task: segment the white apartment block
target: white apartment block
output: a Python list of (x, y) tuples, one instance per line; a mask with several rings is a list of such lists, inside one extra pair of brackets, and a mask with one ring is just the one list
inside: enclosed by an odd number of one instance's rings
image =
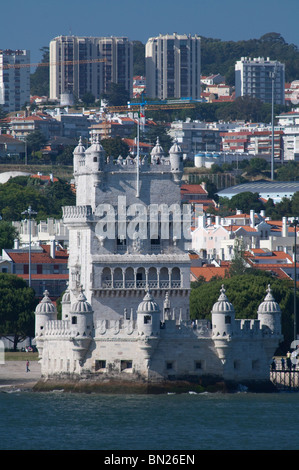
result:
[(201, 91), (201, 82), (200, 78), (201, 66), (201, 41), (199, 36), (179, 35), (175, 33), (170, 35), (161, 35), (157, 37), (149, 38), (146, 45), (146, 66), (147, 96), (150, 98), (167, 99), (174, 98), (185, 98), (200, 99)]
[(11, 112), (20, 110), (25, 104), (25, 103), (30, 104), (30, 53), (28, 50), (0, 50), (0, 104), (5, 112)]
[(283, 138), (284, 160), (286, 162), (292, 160), (299, 161), (299, 111), (297, 108), (296, 110), (287, 112), (277, 116), (278, 120), (278, 124), (283, 130)]
[(123, 86), (129, 93), (132, 98), (133, 68), (133, 43), (125, 37), (88, 37), (66, 36), (60, 36), (53, 39), (50, 43), (50, 99), (55, 100), (60, 100), (65, 94), (71, 94), (80, 99), (86, 92), (90, 92), (94, 95), (96, 99), (99, 99), (102, 93), (106, 93), (109, 85), (112, 82)]
[[(242, 57), (240, 61), (236, 62), (235, 67), (235, 84), (236, 98), (240, 96), (249, 96), (257, 98), (266, 103), (272, 103), (272, 79), (274, 83), (274, 103), (277, 104), (284, 105), (285, 101), (285, 65), (277, 61), (273, 61), (268, 58), (253, 58)], [(275, 78), (271, 75), (275, 73)]]

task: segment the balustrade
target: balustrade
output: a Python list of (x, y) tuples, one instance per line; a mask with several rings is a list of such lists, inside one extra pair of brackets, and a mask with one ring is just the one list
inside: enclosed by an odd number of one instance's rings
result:
[(181, 281), (172, 281), (170, 282), (165, 280), (163, 281), (152, 280), (148, 281), (144, 280), (137, 280), (136, 282), (133, 280), (126, 281), (124, 282), (120, 280), (116, 281), (108, 280), (104, 280), (102, 283), (102, 288), (107, 289), (115, 288), (120, 289), (124, 288), (129, 289), (144, 289), (147, 287), (150, 289), (168, 289), (171, 285), (171, 288), (181, 288)]

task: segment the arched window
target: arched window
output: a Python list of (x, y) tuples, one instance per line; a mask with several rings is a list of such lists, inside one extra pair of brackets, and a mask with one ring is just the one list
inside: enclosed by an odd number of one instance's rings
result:
[(138, 268), (136, 275), (136, 287), (139, 288), (145, 288), (146, 286), (146, 279), (145, 270), (142, 266), (142, 268)]
[(148, 285), (149, 289), (156, 288), (158, 287), (158, 280), (157, 273), (157, 269), (153, 267), (150, 267), (148, 273)]
[(135, 286), (134, 269), (131, 267), (130, 267), (126, 269), (125, 274), (125, 287), (128, 288), (134, 288)]
[(111, 288), (112, 286), (112, 276), (111, 269), (107, 267), (106, 266), (103, 270), (102, 275), (102, 286), (105, 288)]
[(116, 288), (122, 288), (123, 286), (123, 278), (122, 269), (118, 267), (117, 269), (116, 267), (113, 273), (113, 286)]

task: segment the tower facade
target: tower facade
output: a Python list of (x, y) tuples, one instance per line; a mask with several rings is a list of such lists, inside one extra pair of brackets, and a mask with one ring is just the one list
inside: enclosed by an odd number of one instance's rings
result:
[(171, 35), (162, 35), (153, 38), (149, 38), (146, 45), (146, 76), (147, 84), (146, 91), (149, 98), (169, 99), (170, 98), (185, 98), (200, 99), (201, 89), (200, 81), (201, 67), (201, 56), (200, 37), (187, 35), (179, 35), (175, 33)]
[(53, 39), (50, 43), (50, 99), (60, 100), (62, 95), (67, 94), (71, 94), (80, 99), (85, 93), (90, 92), (94, 95), (95, 99), (99, 99), (102, 93), (106, 93), (109, 85), (112, 82), (123, 86), (129, 93), (132, 97), (133, 69), (133, 44), (125, 37), (88, 37), (66, 36), (60, 36)]
[(27, 50), (0, 50), (0, 104), (5, 112), (11, 112), (19, 110), (26, 104), (30, 105), (30, 52)]
[(233, 305), (229, 302), (223, 286), (211, 312), (212, 324), (207, 320), (191, 321), (189, 316), (190, 260), (185, 242), (190, 239), (191, 215), (188, 205), (181, 205), (180, 185), (182, 174), (182, 152), (176, 141), (166, 156), (158, 140), (150, 161), (136, 157), (119, 158), (113, 161), (106, 155), (99, 141), (93, 141), (87, 149), (80, 142), (74, 152), (74, 174), (76, 193), (76, 205), (63, 207), (63, 220), (69, 231), (69, 285), (62, 299), (62, 319), (57, 321), (57, 312), (47, 293), (36, 309), (36, 341), (41, 363), (42, 378), (56, 386), (58, 380), (70, 382), (96, 385), (104, 389), (106, 385), (118, 383), (121, 388), (127, 383), (138, 387), (152, 385), (166, 388), (175, 382), (199, 385), (202, 378), (208, 376), (213, 380), (244, 381), (269, 381), (271, 359), (281, 339), (280, 322), (280, 310), (270, 291), (260, 306), (257, 320), (236, 320)]
[(259, 99), (263, 102), (268, 103), (272, 103), (272, 84), (273, 86), (273, 95), (274, 103), (276, 104), (285, 105), (285, 65), (277, 61), (270, 60), (270, 58), (265, 59), (260, 57), (251, 59), (252, 58), (242, 57), (240, 61), (236, 62), (235, 67), (235, 77), (236, 97), (243, 96), (250, 96)]
[(118, 319), (122, 317), (127, 303), (135, 312), (144, 295), (144, 290), (148, 288), (163, 313), (163, 304), (166, 291), (170, 290), (170, 300), (176, 316), (188, 317), (190, 280), (190, 259), (184, 247), (190, 232), (188, 207), (181, 207), (180, 184), (182, 173), (182, 155), (180, 147), (175, 143), (167, 156), (154, 160), (151, 165), (146, 158), (137, 162), (137, 158), (119, 159), (113, 162), (108, 159), (99, 141), (94, 141), (86, 150), (80, 142), (74, 152), (74, 174), (76, 189), (76, 207), (64, 207), (64, 221), (69, 231), (69, 242), (72, 249), (69, 255), (70, 293), (76, 295), (82, 283), (85, 290), (85, 294), (95, 313), (96, 318)]

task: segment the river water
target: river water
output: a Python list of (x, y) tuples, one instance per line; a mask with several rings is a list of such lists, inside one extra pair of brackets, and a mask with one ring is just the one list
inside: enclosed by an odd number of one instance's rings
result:
[(259, 394), (247, 393), (223, 394), (219, 393), (150, 395), (130, 395), (72, 394), (60, 392), (42, 393), (17, 391), (9, 393), (0, 392), (0, 450), (164, 450), (292, 450), (299, 449), (299, 435), (298, 431), (299, 413), (299, 393), (289, 393)]

